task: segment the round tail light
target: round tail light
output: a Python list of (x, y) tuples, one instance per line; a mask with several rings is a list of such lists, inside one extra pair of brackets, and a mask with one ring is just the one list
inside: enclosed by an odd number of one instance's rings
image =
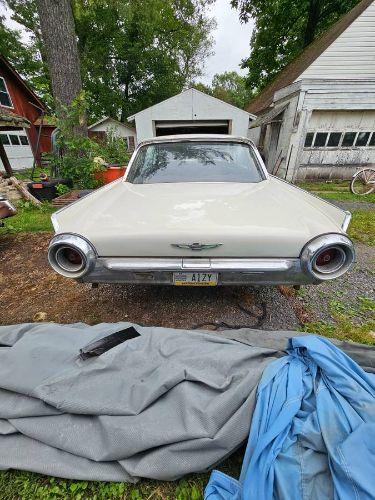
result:
[(338, 270), (345, 265), (346, 259), (346, 252), (340, 247), (336, 246), (332, 247), (326, 248), (321, 251), (317, 253), (313, 260), (313, 268), (317, 271), (323, 273), (330, 273), (334, 272)]
[(64, 270), (70, 272), (79, 272), (85, 265), (85, 258), (81, 252), (77, 249), (72, 247), (65, 246), (61, 246), (56, 249), (55, 256), (56, 263)]
[(355, 251), (352, 242), (347, 236), (342, 234), (331, 233), (319, 236), (308, 243), (301, 252), (301, 266), (305, 273), (313, 277), (317, 282), (334, 279), (339, 277), (349, 270), (355, 260)]
[(51, 241), (49, 246), (48, 255), (49, 262), (53, 269), (60, 274), (66, 277), (78, 279), (83, 277), (95, 267), (96, 259), (96, 254), (95, 250), (89, 242), (80, 236), (66, 233), (55, 235)]

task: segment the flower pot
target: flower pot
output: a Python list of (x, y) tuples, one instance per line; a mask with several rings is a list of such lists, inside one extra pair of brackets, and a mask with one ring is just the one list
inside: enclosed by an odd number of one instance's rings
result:
[(112, 182), (119, 178), (123, 177), (124, 174), (126, 170), (126, 166), (108, 166), (106, 170), (103, 171), (99, 171), (94, 174), (95, 175), (95, 179), (101, 183), (102, 184), (107, 184)]

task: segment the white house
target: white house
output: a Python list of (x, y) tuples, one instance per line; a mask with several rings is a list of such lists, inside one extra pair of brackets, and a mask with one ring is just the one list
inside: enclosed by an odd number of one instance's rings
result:
[(252, 123), (249, 135), (263, 151), (269, 171), (289, 180), (312, 178), (348, 178), (360, 166), (375, 164), (375, 0), (362, 0), (354, 9), (344, 16), (321, 37), (314, 42), (296, 59), (287, 66), (276, 78), (248, 107), (248, 111), (258, 115), (257, 120)]
[(126, 139), (129, 151), (133, 151), (136, 143), (136, 132), (134, 128), (129, 125), (109, 117), (105, 117), (88, 127), (89, 136), (96, 137), (101, 137), (105, 134), (111, 133), (118, 137), (122, 137)]
[(247, 136), (250, 121), (255, 119), (255, 115), (192, 88), (128, 117), (129, 122), (135, 121), (138, 142), (152, 137), (166, 135), (200, 133), (217, 133)]

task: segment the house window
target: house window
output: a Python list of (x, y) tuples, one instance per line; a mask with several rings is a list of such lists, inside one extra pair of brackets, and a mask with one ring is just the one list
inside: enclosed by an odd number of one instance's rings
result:
[(0, 134), (0, 140), (3, 145), (10, 145), (10, 143), (9, 138), (7, 134)]
[(356, 146), (366, 146), (370, 137), (371, 133), (369, 132), (359, 132), (357, 138), (355, 145)]
[(4, 106), (5, 107), (13, 107), (12, 104), (11, 98), (6, 85), (4, 77), (0, 77), (0, 105)]
[(314, 143), (314, 147), (325, 147), (327, 141), (328, 135), (328, 133), (325, 133), (319, 132), (317, 133), (316, 134)]
[(305, 140), (305, 148), (333, 148), (364, 147), (375, 147), (375, 132), (361, 132), (351, 131), (349, 132), (307, 132)]
[(18, 135), (15, 135), (9, 134), (10, 141), (12, 145), (20, 145), (20, 143)]
[(135, 147), (135, 141), (133, 136), (128, 136), (127, 139), (127, 146), (129, 151), (134, 151)]
[(346, 132), (344, 135), (344, 137), (342, 143), (342, 147), (350, 147), (354, 145), (355, 140), (357, 133), (355, 132)]
[(327, 147), (338, 147), (342, 136), (341, 132), (332, 132), (331, 134), (330, 132), (329, 138), (327, 143)]
[(28, 139), (26, 135), (20, 135), (19, 138), (22, 146), (23, 145), (29, 145), (29, 143)]
[(314, 137), (314, 133), (313, 132), (309, 132), (306, 134), (305, 143), (304, 147), (311, 147), (313, 142)]

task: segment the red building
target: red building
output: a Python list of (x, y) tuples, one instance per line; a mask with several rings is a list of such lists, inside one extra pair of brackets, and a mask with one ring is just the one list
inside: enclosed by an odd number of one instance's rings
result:
[(0, 55), (0, 138), (3, 146), (2, 150), (6, 153), (13, 168), (28, 168), (33, 161), (40, 162), (40, 153), (51, 151), (51, 134), (54, 127), (48, 124), (42, 124), (43, 117), (47, 110), (46, 106), (22, 78), (5, 57)]

